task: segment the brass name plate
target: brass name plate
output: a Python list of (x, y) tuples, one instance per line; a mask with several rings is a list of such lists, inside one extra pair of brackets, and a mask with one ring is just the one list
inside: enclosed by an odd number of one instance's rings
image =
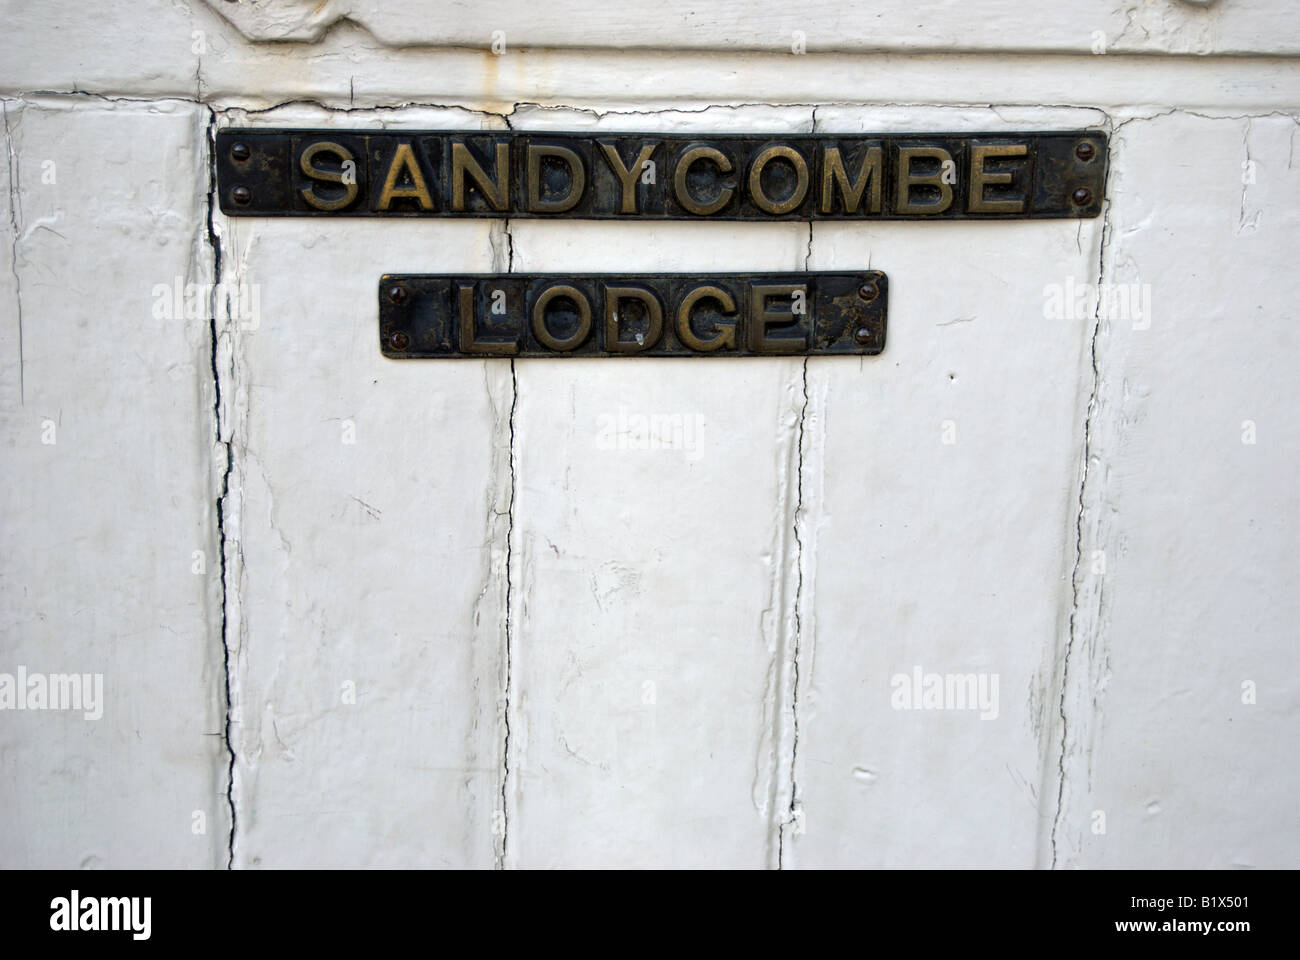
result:
[(702, 275), (668, 274), (543, 275), (493, 274), (384, 275), (379, 284), (379, 333), (382, 353), (392, 358), (556, 357), (870, 355), (884, 350), (888, 284), (880, 271)]
[(225, 129), (216, 135), (216, 162), (220, 208), (228, 216), (465, 217), (759, 221), (774, 220), (903, 220), (1093, 218), (1100, 214), (1107, 166), (1107, 136), (1099, 131), (957, 134), (698, 135)]

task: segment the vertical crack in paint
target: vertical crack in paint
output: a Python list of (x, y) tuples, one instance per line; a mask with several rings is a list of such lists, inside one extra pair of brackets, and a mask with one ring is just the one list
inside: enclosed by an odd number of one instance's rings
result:
[(213, 281), (209, 305), (210, 357), (214, 396), (213, 411), (216, 444), (225, 449), (225, 462), (218, 494), (215, 500), (220, 578), (220, 633), (223, 651), (223, 670), (225, 705), (224, 736), (228, 756), (226, 797), (230, 818), (227, 869), (233, 869), (237, 814), (234, 792), (236, 756), (232, 734), (231, 652), (229, 639), (227, 603), (229, 587), (226, 554), (225, 503), (233, 470), (233, 441), (222, 441), (222, 396), (218, 360), (219, 337), (216, 320), (222, 264), (221, 243), (215, 227), (216, 189), (215, 139), (217, 119), (215, 111), (208, 107), (207, 139), (209, 176), (207, 203), (207, 240), (212, 249)]
[[(790, 799), (778, 849), (778, 869), (784, 869), (784, 831), (786, 825), (793, 823), (798, 834), (801, 816), (797, 775), (797, 757), (800, 730), (799, 709), (800, 660), (802, 636), (803, 546), (800, 524), (803, 508), (804, 441), (809, 400), (808, 391), (808, 356), (803, 357), (801, 385), (803, 401), (798, 422), (796, 444), (796, 501), (792, 519), (792, 534), (795, 545), (794, 559), (796, 576), (793, 603), (793, 648), (791, 654), (791, 717), (792, 729), (790, 759)], [(811, 249), (811, 227), (810, 223), (810, 245)]]
[[(802, 402), (797, 425), (795, 459), (796, 502), (792, 516), (791, 531), (794, 542), (795, 586), (792, 608), (793, 616), (793, 648), (791, 652), (791, 742), (789, 775), (790, 795), (785, 817), (778, 827), (778, 869), (784, 869), (784, 837), (786, 825), (794, 823), (798, 832), (801, 817), (797, 776), (797, 756), (799, 737), (799, 661), (802, 637), (803, 543), (799, 525), (803, 509), (804, 442), (809, 401), (808, 388), (808, 357), (804, 356), (801, 370), (801, 384)], [(813, 225), (811, 220), (808, 224), (808, 238), (803, 267), (806, 273), (810, 267), (813, 244)], [(815, 131), (816, 118), (814, 109), (813, 126)]]
[(10, 201), (10, 219), (12, 234), (11, 270), (15, 285), (18, 357), (19, 363), (20, 406), (25, 406), (24, 357), (23, 342), (23, 321), (21, 287), (21, 280), (18, 268), (18, 252), (20, 232), (20, 201), (18, 159), (13, 143), (12, 131), (10, 126), (6, 102), (0, 102), (0, 110), (3, 114), (3, 124), (6, 140)]
[[(511, 733), (510, 726), (510, 699), (512, 691), (512, 654), (513, 608), (512, 603), (513, 587), (512, 576), (514, 515), (516, 496), (516, 423), (515, 419), (518, 399), (518, 384), (515, 360), (512, 356), (510, 363), (512, 394), (509, 418), (509, 450), (510, 492), (506, 536), (506, 583), (504, 640), (505, 654), (505, 676), (503, 700), (503, 739), (500, 799), (501, 803), (501, 849), (496, 865), (496, 869), (505, 869), (507, 860), (509, 829), (508, 811), (509, 759)], [(514, 255), (510, 221), (507, 217), (502, 225), (507, 244), (507, 273), (512, 272)], [(502, 115), (507, 128), (511, 127), (509, 116)]]
[[(510, 701), (512, 689), (513, 591), (513, 536), (517, 487), (516, 456), (516, 415), (518, 399), (518, 384), (515, 360), (512, 356), (510, 363), (512, 394), (508, 424), (509, 430), (509, 453), (510, 487), (506, 535), (506, 583), (504, 640), (505, 654), (505, 681), (504, 685), (502, 770), (501, 777), (501, 851), (496, 865), (497, 869), (505, 869), (509, 829), (507, 792), (509, 783), (510, 717)], [(513, 271), (514, 251), (509, 219), (505, 219), (504, 228), (507, 246), (507, 274)]]
[(1101, 380), (1097, 349), (1100, 333), (1107, 248), (1111, 236), (1110, 207), (1107, 202), (1103, 222), (1097, 276), (1098, 294), (1090, 340), (1090, 359), (1092, 374), (1092, 384), (1084, 422), (1083, 461), (1078, 493), (1075, 530), (1075, 554), (1071, 580), (1072, 599), (1067, 640), (1062, 664), (1060, 697), (1058, 707), (1061, 729), (1056, 808), (1050, 833), (1051, 866), (1054, 870), (1059, 862), (1058, 839), (1065, 798), (1066, 758), (1069, 747), (1069, 718), (1067, 712), (1072, 657), (1078, 639), (1083, 547), (1083, 527), (1086, 499), (1091, 469), (1094, 420), (1098, 408)]
[(516, 484), (515, 418), (518, 400), (518, 385), (515, 361), (512, 357), (510, 363), (512, 398), (509, 420), (509, 441), (510, 493), (506, 537), (505, 653), (505, 674), (503, 720), (504, 730), (502, 760), (501, 795), (501, 814), (502, 832), (501, 851), (496, 867), (504, 870), (506, 863), (509, 829), (507, 792), (510, 772), (509, 757), (511, 733), (510, 726), (510, 699), (512, 691), (512, 658), (513, 608), (512, 604), (513, 586), (512, 575), (514, 515), (517, 489)]

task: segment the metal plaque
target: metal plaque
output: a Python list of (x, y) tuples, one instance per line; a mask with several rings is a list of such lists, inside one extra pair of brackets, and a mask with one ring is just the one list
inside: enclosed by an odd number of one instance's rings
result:
[(1101, 131), (955, 134), (767, 134), (753, 135), (575, 134), (532, 132), (461, 132), (226, 129), (216, 135), (216, 160), (220, 208), (228, 216), (467, 217), (758, 221), (777, 220), (905, 220), (1091, 218), (1100, 214), (1106, 173), (1108, 138)]
[(379, 336), (383, 355), (395, 358), (556, 357), (868, 355), (883, 351), (886, 331), (887, 278), (880, 271), (741, 274), (549, 274), (545, 275), (489, 274), (385, 275), (379, 285)]

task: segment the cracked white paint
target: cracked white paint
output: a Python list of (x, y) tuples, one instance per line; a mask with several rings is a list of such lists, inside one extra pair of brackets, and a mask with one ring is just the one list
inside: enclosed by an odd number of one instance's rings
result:
[[(402, 4), (173, 4), (90, 19), (69, 14), (55, 43), (36, 16), (11, 12), (2, 37), (7, 243), (0, 243), (0, 417), (7, 483), (0, 518), (0, 668), (104, 670), (109, 709), (96, 724), (49, 714), (0, 714), (0, 866), (470, 866), (705, 865), (1296, 866), (1300, 853), (1288, 748), (1299, 710), (1292, 648), (1296, 445), (1292, 269), (1300, 67), (1290, 58), (1066, 56), (860, 56), (811, 53), (756, 55), (793, 13), (749, 5), (751, 33), (725, 31), (730, 3), (682, 44), (732, 48), (704, 53), (399, 48)], [(1113, 133), (1106, 217), (1081, 222), (794, 224), (229, 220), (209, 210), (207, 146), (213, 124), (364, 127), (716, 131), (996, 130), (1101, 126)], [(889, 347), (879, 358), (680, 363), (520, 362), (392, 363), (374, 349), (374, 283), (381, 272), (865, 269), (891, 276)], [(1295, 31), (1274, 23), (1277, 5), (1146, 3), (1097, 6), (1113, 52), (1291, 53)], [(963, 23), (966, 50), (1087, 50), (1068, 16), (1044, 32), (982, 34), (934, 2), (911, 7), (923, 32), (890, 34), (897, 48), (951, 48)], [(892, 709), (890, 678), (913, 669), (999, 675), (999, 716)], [(176, 277), (258, 286), (261, 317), (245, 324), (217, 297), (210, 318), (155, 320), (151, 292)], [(1150, 327), (1089, 307), (1072, 320), (1046, 317), (1044, 288), (1066, 282), (1150, 285)], [(510, 7), (512, 45), (588, 47), (599, 19), (552, 37), (531, 10), (506, 4), (448, 18), (442, 44)], [(608, 417), (690, 417), (691, 441), (648, 450), (609, 442)], [(303, 35), (315, 43), (249, 43), (248, 36)], [(634, 42), (664, 46), (651, 23)]]
[(218, 553), (209, 340), (205, 322), (155, 312), (154, 284), (209, 282), (212, 261), (206, 247), (204, 110), (185, 103), (115, 104), (38, 97), (3, 101), (10, 179), (2, 198), (13, 241), (0, 244), (4, 363), (0, 368), (0, 445), (4, 480), (0, 514), (0, 671), (103, 673), (103, 718), (87, 722), (80, 713), (6, 711), (0, 715), (0, 805), (5, 811), (0, 862), (9, 867), (145, 866), (212, 867), (225, 864), (226, 820)]
[(1288, 0), (1214, 3), (1208, 0), (1040, 0), (1032, 4), (1011, 0), (955, 3), (951, 0), (913, 0), (907, 3), (845, 3), (840, 0), (812, 0), (796, 6), (769, 0), (714, 0), (706, 6), (694, 0), (663, 0), (654, 4), (594, 4), (587, 0), (554, 0), (544, 5), (522, 0), (454, 0), (441, 6), (436, 17), (421, 0), (265, 0), (258, 2), (204, 0), (210, 8), (233, 23), (245, 38), (256, 41), (320, 41), (336, 24), (357, 24), (384, 45), (489, 48), (591, 48), (724, 49), (790, 53), (822, 50), (865, 52), (990, 51), (1099, 53), (1097, 35), (1102, 37), (1101, 51), (1163, 54), (1296, 53), (1300, 48), (1291, 29), (1293, 12)]
[[(673, 48), (671, 56), (627, 48), (628, 37), (620, 35), (616, 49), (585, 49), (567, 54), (513, 47), (499, 57), (483, 46), (430, 49), (389, 46), (350, 22), (342, 22), (315, 43), (250, 43), (219, 13), (200, 3), (155, 4), (144, 14), (136, 0), (104, 0), (93, 19), (70, 0), (47, 0), (36, 10), (7, 10), (13, 0), (0, 0), (6, 27), (0, 38), (6, 88), (14, 92), (79, 90), (108, 96), (191, 97), (226, 105), (264, 107), (293, 99), (315, 99), (336, 107), (394, 107), (423, 101), (506, 113), (516, 101), (571, 105), (606, 112), (654, 110), (666, 102), (699, 110), (716, 103), (977, 104), (1150, 104), (1158, 107), (1291, 109), (1300, 66), (1295, 57), (1269, 57), (1266, 45), (1253, 46), (1253, 55), (1214, 57), (1212, 68), (1196, 57), (1132, 57), (1113, 52), (1095, 56), (1087, 44), (1071, 55), (1005, 58), (1003, 44), (960, 57), (907, 53), (864, 56), (812, 51), (804, 55)], [(1289, 21), (1260, 27), (1266, 36), (1284, 41), (1295, 33)], [(147, 56), (141, 57), (140, 36), (149, 36)], [(60, 24), (51, 31), (46, 17)]]
[[(1149, 325), (1103, 318), (1099, 324), (1091, 467), (1084, 496), (1076, 639), (1063, 701), (1067, 714), (1063, 798), (1055, 853), (1057, 866), (1294, 867), (1300, 824), (1289, 757), (1298, 712), (1294, 648), (1286, 638), (1300, 611), (1295, 592), (1295, 497), (1287, 477), (1300, 456), (1300, 444), (1287, 420), (1300, 397), (1292, 371), (1297, 345), (1289, 262), (1300, 220), (1294, 206), (1300, 183), (1290, 155), (1298, 121), (1293, 116), (1214, 118), (1180, 112), (1119, 123), (1116, 148), (1126, 159), (1113, 181), (1104, 270), (1117, 283), (1150, 283), (1158, 292)], [(1237, 232), (1243, 196), (1259, 214), (1255, 230)], [(1107, 834), (1093, 834), (1089, 822), (1097, 809), (1109, 812)], [(1107, 558), (1105, 575), (1095, 575), (1087, 560), (1101, 549)], [(1252, 183), (1244, 183), (1247, 155), (1259, 163)], [(1243, 683), (1258, 685), (1254, 704), (1243, 703)], [(1256, 424), (1256, 442), (1246, 443), (1245, 421)], [(1204, 838), (1190, 834), (1191, 823), (1203, 824)], [(1169, 197), (1195, 197), (1195, 203), (1169, 203)], [(1161, 166), (1167, 157), (1195, 159)]]

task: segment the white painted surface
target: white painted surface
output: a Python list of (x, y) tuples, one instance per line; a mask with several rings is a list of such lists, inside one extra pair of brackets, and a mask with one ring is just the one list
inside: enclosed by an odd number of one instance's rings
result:
[(545, 5), (522, 0), (454, 0), (438, 5), (436, 17), (422, 0), (266, 0), (256, 3), (204, 0), (251, 40), (318, 40), (339, 23), (357, 24), (389, 46), (441, 45), (486, 48), (494, 42), (523, 47), (580, 48), (735, 49), (788, 52), (794, 49), (866, 52), (899, 51), (1135, 52), (1164, 54), (1297, 53), (1291, 5), (1285, 0), (1147, 0), (1121, 5), (1105, 0), (1039, 0), (1031, 5), (1014, 0), (860, 0), (811, 0), (795, 6), (775, 0), (666, 0), (653, 4), (618, 3), (594, 4), (586, 0), (553, 0)]
[[(103, 96), (198, 97), (211, 104), (263, 107), (291, 100), (312, 99), (340, 108), (429, 103), (508, 113), (518, 104), (573, 105), (600, 111), (645, 111), (665, 102), (699, 109), (717, 103), (1038, 105), (1073, 104), (1114, 108), (1125, 105), (1252, 112), (1294, 108), (1300, 61), (1290, 56), (1266, 56), (1267, 46), (1256, 46), (1256, 56), (1130, 56), (1113, 50), (1096, 56), (1086, 44), (1070, 55), (1006, 57), (998, 46), (961, 55), (931, 55), (913, 52), (854, 55), (816, 49), (795, 56), (783, 44), (767, 53), (673, 47), (669, 53), (627, 49), (626, 36), (615, 46), (561, 52), (510, 47), (499, 57), (485, 44), (437, 49), (394, 46), (345, 21), (313, 43), (248, 43), (228, 21), (204, 3), (141, 5), (133, 0), (104, 0), (95, 19), (70, 0), (47, 0), (36, 9), (18, 0), (0, 0), (6, 28), (0, 35), (0, 64), (4, 65), (5, 88), (11, 92), (80, 91)], [(1286, 43), (1298, 33), (1292, 24), (1266, 31)]]
[[(675, 6), (611, 46), (594, 7), (570, 26), (515, 9), (508, 53), (401, 45), (402, 4), (289, 5), (117, 4), (95, 19), (70, 4), (6, 5), (0, 76), (6, 106), (8, 244), (0, 244), (4, 500), (0, 520), (0, 669), (104, 672), (105, 717), (0, 711), (0, 866), (371, 866), (1298, 866), (1296, 734), (1294, 417), (1297, 61), (1280, 56), (1130, 57), (1121, 53), (1290, 54), (1298, 36), (1277, 5), (1146, 3), (1094, 11), (1122, 39), (1091, 56), (1088, 30), (1040, 5), (1044, 29), (994, 30), (1003, 5), (912, 5), (919, 28), (885, 30), (891, 49), (974, 50), (974, 55), (852, 55), (874, 43), (842, 25), (859, 10), (837, 2), (796, 12), (842, 39), (835, 53), (781, 54), (789, 12), (724, 5), (672, 52), (522, 48), (669, 46)], [(1107, 217), (1095, 221), (981, 224), (659, 224), (212, 220), (222, 279), (259, 293), (259, 317), (154, 318), (155, 285), (212, 281), (206, 146), (212, 124), (466, 128), (832, 131), (1106, 127), (1114, 133)], [(600, 361), (395, 363), (374, 345), (374, 285), (383, 271), (843, 270), (870, 265), (890, 274), (889, 344), (880, 358), (620, 364)], [(892, 677), (915, 670), (998, 677), (998, 713), (894, 709)], [(1099, 281), (1150, 290), (1151, 322), (1083, 305), (1074, 317), (1049, 317), (1045, 290)], [(692, 437), (656, 450), (635, 448), (635, 416), (673, 416)], [(494, 11), (454, 9), (438, 42), (465, 42)], [(314, 42), (257, 44), (277, 22)], [(1071, 51), (1003, 60), (998, 51)]]
[[(1296, 123), (1290, 116), (1216, 120), (1177, 114), (1122, 125), (1117, 149), (1124, 158), (1112, 188), (1112, 231), (1102, 268), (1119, 283), (1150, 284), (1154, 293), (1150, 324), (1119, 318), (1102, 323), (1096, 343), (1100, 382), (1089, 445), (1077, 630), (1065, 694), (1067, 725), (1065, 798), (1057, 835), (1058, 863), (1083, 866), (1294, 867), (1300, 850), (1300, 825), (1292, 760), (1300, 713), (1294, 634), (1300, 603), (1294, 590), (1298, 512), (1293, 478), (1300, 451), (1292, 413), (1297, 405), (1294, 271), (1291, 266), (1299, 224), (1300, 172), (1292, 166)], [(1096, 810), (1107, 812), (1108, 833), (1094, 836), (1090, 825)], [(1105, 553), (1105, 575), (1093, 574), (1097, 551)], [(1255, 687), (1254, 705), (1242, 703), (1247, 682)]]
[[(1044, 763), (1053, 756), (1051, 686), (1053, 644), (1068, 606), (1069, 528), (1076, 508), (1069, 482), (1084, 413), (1076, 385), (1087, 365), (1088, 325), (1043, 319), (1041, 290), (1066, 275), (1086, 276), (1100, 239), (1100, 222), (1084, 223), (1018, 224), (952, 231), (939, 283), (934, 282), (933, 240), (905, 224), (876, 231), (872, 262), (891, 265), (890, 342), (880, 364), (846, 364), (810, 359), (805, 423), (798, 759), (794, 769), (804, 821), (787, 857), (802, 865), (1031, 866), (1042, 859), (1037, 837), (1051, 804), (1042, 802)], [(930, 673), (997, 676), (997, 713), (984, 719), (975, 711), (895, 710), (891, 679), (918, 669)], [(815, 228), (815, 247), (834, 263), (853, 249), (856, 230)]]
[(102, 718), (86, 719), (84, 710), (0, 711), (0, 807), (4, 812), (0, 860), (6, 867), (211, 867), (224, 864), (228, 839), (219, 551), (215, 512), (218, 451), (214, 446), (210, 339), (206, 319), (157, 315), (154, 285), (208, 282), (212, 269), (205, 242), (203, 111), (185, 103), (113, 104), (37, 98), (4, 104), (9, 162), (4, 218), (14, 232), (4, 247), (5, 346), (2, 378), (3, 496), (0, 520), (0, 673), (102, 674)]
[[(236, 784), (242, 803), (235, 862), (239, 866), (481, 866), (493, 863), (491, 811), (499, 807), (497, 701), (504, 559), (498, 547), (509, 507), (508, 452), (509, 370), (479, 363), (453, 364), (432, 382), (416, 365), (394, 365), (377, 354), (372, 317), (338, 305), (372, 301), (382, 271), (421, 268), (413, 251), (394, 259), (390, 224), (285, 224), (269, 231), (248, 223), (225, 225), (240, 282), (261, 288), (263, 316), (257, 330), (237, 330), (231, 378), (235, 399), (232, 415), (238, 498), (231, 515), (238, 544), (238, 709)], [(429, 224), (406, 224), (399, 241), (408, 251), (444, 249), (452, 270), (486, 270), (487, 225)]]

